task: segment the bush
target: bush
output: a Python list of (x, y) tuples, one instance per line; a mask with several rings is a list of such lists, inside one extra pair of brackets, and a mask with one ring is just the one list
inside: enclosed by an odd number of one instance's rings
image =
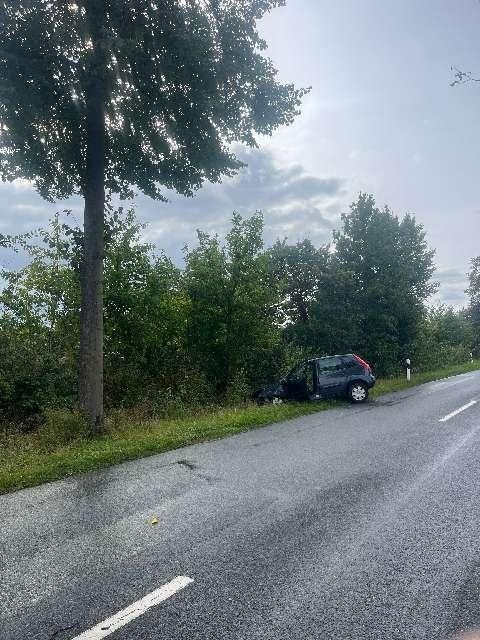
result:
[(47, 450), (54, 449), (80, 439), (86, 439), (90, 434), (88, 424), (84, 417), (79, 412), (62, 410), (47, 410), (44, 415), (44, 421), (38, 432), (39, 443), (41, 444), (42, 448)]

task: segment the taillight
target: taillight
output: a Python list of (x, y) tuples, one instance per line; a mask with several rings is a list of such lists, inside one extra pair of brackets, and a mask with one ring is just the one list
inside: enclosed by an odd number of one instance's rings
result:
[(371, 371), (371, 366), (365, 361), (357, 355), (353, 353), (353, 357), (365, 368), (370, 371)]

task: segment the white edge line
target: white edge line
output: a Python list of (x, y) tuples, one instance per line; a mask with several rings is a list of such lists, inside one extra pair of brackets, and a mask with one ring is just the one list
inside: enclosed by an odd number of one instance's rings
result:
[(73, 640), (101, 640), (143, 614), (150, 608), (159, 604), (172, 596), (193, 582), (193, 579), (186, 576), (177, 576), (172, 580), (110, 617), (72, 639)]
[(445, 422), (455, 416), (474, 405), (477, 404), (477, 400), (473, 400), (447, 415), (440, 419), (439, 422)]

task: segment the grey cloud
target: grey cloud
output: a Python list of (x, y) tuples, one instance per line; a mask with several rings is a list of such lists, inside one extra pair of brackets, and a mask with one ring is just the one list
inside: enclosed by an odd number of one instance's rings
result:
[(453, 306), (458, 308), (464, 306), (468, 303), (465, 291), (468, 285), (467, 270), (467, 266), (458, 266), (460, 267), (438, 268), (434, 275), (435, 280), (440, 284), (439, 290), (435, 297), (435, 302)]
[(457, 283), (464, 284), (467, 280), (467, 270), (462, 268), (447, 268), (445, 269), (438, 269), (435, 274), (435, 276), (440, 282), (445, 283)]
[(337, 178), (322, 178), (307, 174), (299, 164), (285, 168), (278, 167), (274, 162), (273, 157), (270, 153), (258, 150), (243, 155), (242, 159), (247, 163), (247, 167), (235, 178), (225, 184), (225, 193), (232, 200), (240, 200), (242, 205), (263, 209), (280, 206), (293, 200), (305, 201), (316, 200), (338, 196), (342, 190), (342, 181)]
[[(140, 219), (149, 223), (144, 236), (179, 263), (182, 259), (182, 249), (185, 244), (195, 244), (197, 227), (222, 237), (227, 232), (232, 213), (235, 209), (244, 215), (250, 215), (256, 210), (262, 210), (265, 218), (265, 240), (268, 245), (278, 238), (287, 237), (291, 242), (308, 237), (317, 245), (330, 242), (332, 229), (338, 226), (341, 211), (345, 209), (346, 201), (342, 180), (334, 177), (320, 177), (308, 174), (300, 164), (287, 167), (278, 166), (270, 152), (255, 150), (241, 156), (248, 166), (235, 177), (218, 184), (207, 184), (192, 198), (184, 198), (169, 192), (169, 203), (155, 202), (139, 195), (136, 200), (136, 207)], [(57, 210), (72, 209), (74, 222), (82, 224), (82, 201), (78, 198), (55, 204), (46, 203), (27, 184), (14, 185), (2, 184), (0, 188), (0, 233), (15, 234), (31, 230), (44, 224)], [(434, 276), (441, 284), (434, 301), (457, 306), (465, 305), (468, 264), (459, 267), (439, 268)], [(0, 265), (12, 269), (22, 263), (22, 257), (0, 249)]]
[(43, 200), (30, 185), (24, 183), (16, 184), (0, 183), (0, 233), (7, 235), (15, 235), (27, 232), (44, 225), (55, 212), (65, 209), (71, 209), (81, 220), (82, 212), (82, 204), (80, 198), (74, 198), (58, 203), (50, 203)]
[(219, 184), (207, 184), (192, 198), (187, 199), (168, 193), (169, 203), (155, 203), (140, 196), (137, 200), (141, 217), (151, 222), (146, 236), (171, 254), (178, 254), (178, 249), (186, 243), (190, 244), (194, 241), (197, 228), (223, 236), (227, 229), (233, 211), (237, 211), (243, 215), (250, 215), (257, 210), (262, 210), (265, 218), (265, 239), (268, 244), (278, 237), (288, 237), (292, 242), (308, 236), (316, 243), (327, 243), (331, 237), (331, 231), (338, 223), (345, 196), (342, 179), (332, 177), (319, 177), (308, 174), (303, 167), (297, 164), (289, 167), (279, 167), (270, 152), (256, 150), (239, 155), (248, 165), (238, 175)]
[(465, 294), (463, 288), (440, 287), (438, 297), (438, 301), (446, 305), (451, 305), (455, 307), (461, 307), (466, 306), (467, 303)]

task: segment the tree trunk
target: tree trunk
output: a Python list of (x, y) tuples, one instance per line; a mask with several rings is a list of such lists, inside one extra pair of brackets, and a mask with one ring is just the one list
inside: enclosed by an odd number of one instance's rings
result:
[(85, 176), (83, 189), (85, 202), (83, 252), (81, 279), (80, 348), (79, 363), (79, 407), (87, 418), (92, 429), (97, 432), (101, 432), (103, 428), (103, 287), (105, 176), (106, 153), (105, 146), (105, 85), (104, 76), (105, 62), (101, 44), (101, 40), (105, 15), (103, 0), (88, 0), (85, 5), (93, 46), (92, 57), (85, 90), (86, 128), (86, 155)]

